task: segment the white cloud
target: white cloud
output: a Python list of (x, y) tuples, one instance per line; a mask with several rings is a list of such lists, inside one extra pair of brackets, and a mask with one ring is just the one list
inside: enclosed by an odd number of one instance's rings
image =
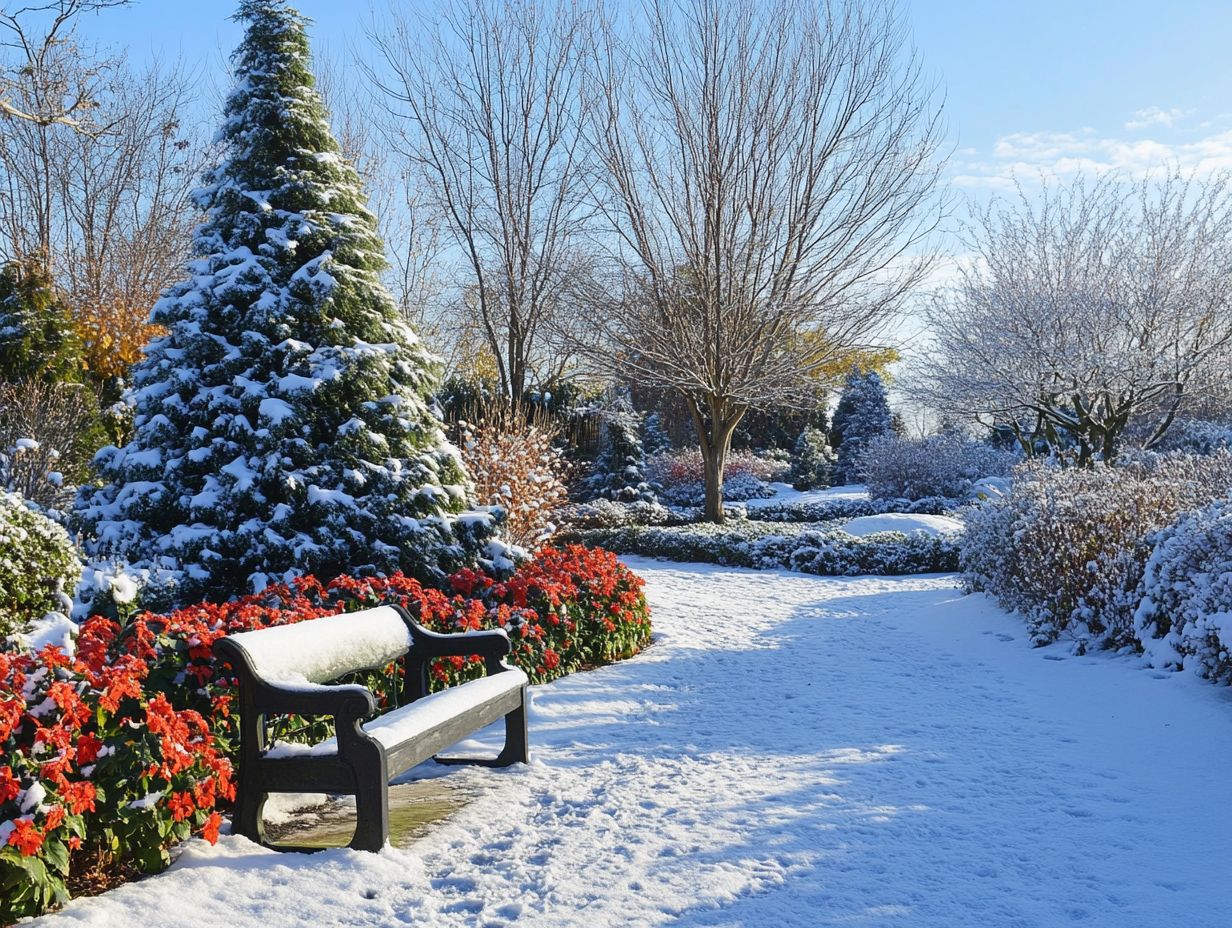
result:
[(1102, 173), (1115, 170), (1137, 178), (1169, 166), (1202, 174), (1232, 168), (1232, 128), (1182, 142), (1164, 142), (1151, 139), (1129, 139), (1104, 136), (1089, 128), (1072, 132), (1015, 133), (998, 138), (989, 159), (957, 160), (952, 164), (955, 186), (1001, 190), (1013, 187), (1016, 178), (1026, 181), (1040, 174), (1063, 177), (1079, 173)]
[(1128, 130), (1134, 130), (1157, 126), (1170, 128), (1176, 125), (1178, 121), (1194, 111), (1177, 108), (1172, 108), (1165, 110), (1154, 106), (1136, 110), (1130, 120), (1125, 122), (1124, 128)]

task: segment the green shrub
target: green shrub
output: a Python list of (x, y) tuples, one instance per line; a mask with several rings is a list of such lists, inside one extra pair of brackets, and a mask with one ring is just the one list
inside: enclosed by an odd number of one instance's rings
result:
[(619, 552), (688, 562), (702, 562), (762, 569), (780, 567), (823, 576), (852, 576), (866, 574), (894, 575), (953, 571), (958, 568), (958, 542), (956, 538), (885, 532), (857, 538), (834, 526), (735, 520), (722, 525), (701, 523), (679, 526), (633, 526), (584, 530), (575, 533), (585, 544), (599, 545)]
[(29, 509), (20, 495), (0, 491), (0, 639), (26, 627), (32, 622), (53, 611), (68, 611), (71, 605), (64, 593), (78, 582), (82, 569), (76, 551), (66, 531), (50, 519)]

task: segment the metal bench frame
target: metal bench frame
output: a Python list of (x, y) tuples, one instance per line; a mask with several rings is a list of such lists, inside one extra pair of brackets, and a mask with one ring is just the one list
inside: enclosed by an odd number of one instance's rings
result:
[[(227, 637), (214, 643), (215, 656), (229, 664), (238, 680), (240, 744), (233, 832), (274, 849), (304, 851), (316, 849), (272, 844), (266, 837), (261, 811), (270, 792), (308, 792), (355, 795), (358, 819), (350, 848), (379, 852), (389, 836), (388, 781), (504, 715), (506, 744), (495, 758), (436, 757), (438, 762), (502, 766), (529, 761), (525, 686), (470, 708), (416, 738), (387, 748), (363, 730), (363, 723), (378, 715), (374, 694), (360, 685), (346, 684), (296, 689), (264, 680), (241, 644)], [(405, 669), (397, 705), (402, 706), (428, 695), (430, 662), (436, 658), (479, 654), (489, 675), (515, 669), (502, 660), (512, 648), (504, 630), (450, 634), (435, 633), (421, 626), (405, 608), (394, 605), (410, 631), (411, 645), (401, 658)], [(336, 754), (266, 756), (270, 748), (265, 717), (270, 714), (333, 717), (337, 746)], [(352, 667), (348, 672), (378, 668)]]

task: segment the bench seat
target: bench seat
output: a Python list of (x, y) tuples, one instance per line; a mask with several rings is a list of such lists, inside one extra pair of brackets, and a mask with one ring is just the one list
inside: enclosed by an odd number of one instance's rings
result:
[[(366, 722), (360, 728), (382, 745), (391, 754), (410, 741), (425, 740), (438, 741), (448, 730), (450, 724), (456, 717), (474, 712), (479, 717), (491, 717), (479, 727), (492, 723), (517, 707), (521, 698), (521, 691), (529, 682), (525, 674), (519, 668), (439, 691)], [(265, 754), (266, 759), (337, 755), (337, 738), (330, 738), (313, 745), (277, 741)], [(454, 739), (436, 748), (447, 747), (459, 739)]]

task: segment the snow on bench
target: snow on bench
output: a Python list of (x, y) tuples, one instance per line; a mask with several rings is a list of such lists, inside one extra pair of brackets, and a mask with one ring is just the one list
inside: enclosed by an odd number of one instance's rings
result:
[[(400, 606), (389, 606), (241, 633), (218, 640), (214, 652), (232, 668), (239, 681), (240, 755), (233, 832), (274, 848), (265, 837), (262, 808), (270, 792), (321, 792), (351, 794), (356, 797), (357, 825), (351, 848), (378, 851), (389, 838), (387, 781), (503, 716), (506, 724), (505, 746), (496, 758), (435, 758), (440, 762), (503, 766), (528, 759), (525, 674), (503, 662), (511, 644), (502, 630), (444, 635), (428, 631)], [(333, 717), (336, 736), (313, 745), (268, 742), (266, 718), (276, 714)], [(486, 676), (429, 695), (429, 669), (433, 658), (475, 655), (483, 657)], [(376, 699), (364, 685), (329, 682), (356, 671), (380, 669), (400, 660), (403, 684), (391, 702), (398, 706), (378, 716)]]

